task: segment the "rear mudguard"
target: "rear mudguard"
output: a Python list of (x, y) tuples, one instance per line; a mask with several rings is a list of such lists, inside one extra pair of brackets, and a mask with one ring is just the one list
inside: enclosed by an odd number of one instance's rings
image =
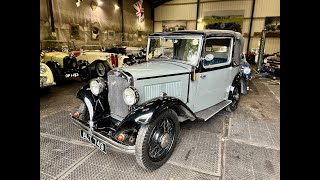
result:
[(128, 114), (124, 119), (121, 124), (123, 124), (130, 121), (134, 121), (135, 123), (142, 124), (147, 124), (151, 122), (153, 120), (166, 109), (173, 109), (179, 115), (180, 113), (187, 114), (192, 119), (196, 119), (196, 116), (188, 106), (179, 99), (178, 99), (174, 97), (166, 96), (164, 97), (158, 97), (148, 101), (140, 105)]
[[(103, 95), (99, 96), (100, 97), (93, 95), (90, 89), (89, 84), (88, 84), (84, 86), (77, 92), (76, 96), (85, 103), (86, 99), (92, 104), (93, 111), (92, 113), (93, 117), (90, 117), (94, 120), (96, 115), (97, 116), (104, 114), (110, 114), (109, 105), (107, 98), (101, 98), (104, 97), (108, 97)], [(107, 93), (105, 91), (101, 93)]]
[(238, 73), (235, 78), (232, 85), (235, 86), (233, 85), (238, 85), (239, 91), (240, 89), (241, 94), (247, 94), (247, 88), (249, 81), (247, 78), (239, 73)]

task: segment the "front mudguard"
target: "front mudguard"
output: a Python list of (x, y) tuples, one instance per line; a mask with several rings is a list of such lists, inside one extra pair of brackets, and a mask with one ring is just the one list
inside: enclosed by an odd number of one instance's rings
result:
[(91, 92), (89, 84), (88, 84), (84, 86), (77, 92), (76, 97), (82, 100), (84, 100), (85, 96), (86, 97), (91, 100), (89, 101), (91, 102), (95, 102), (94, 98), (92, 97), (93, 95)]
[(148, 101), (140, 105), (128, 114), (122, 123), (123, 124), (129, 121), (133, 121), (138, 124), (147, 124), (149, 123), (157, 117), (162, 112), (167, 109), (173, 109), (178, 115), (179, 117), (180, 112), (186, 113), (190, 115), (190, 118), (195, 119), (196, 119), (196, 115), (190, 109), (186, 104), (179, 99), (178, 99), (174, 97), (167, 96), (163, 97), (158, 97)]
[(106, 92), (101, 92), (103, 93), (99, 95), (99, 97), (92, 94), (89, 84), (88, 84), (84, 86), (77, 92), (76, 97), (83, 101), (88, 107), (88, 101), (92, 106), (92, 112), (93, 110), (91, 117), (93, 120), (97, 117), (104, 114), (110, 114), (109, 104), (107, 98)]

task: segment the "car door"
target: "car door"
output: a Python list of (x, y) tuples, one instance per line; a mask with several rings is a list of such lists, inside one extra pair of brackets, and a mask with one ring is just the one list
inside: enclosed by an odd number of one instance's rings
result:
[(195, 110), (197, 112), (210, 107), (222, 101), (226, 98), (227, 90), (230, 84), (230, 74), (232, 69), (231, 64), (232, 59), (233, 43), (233, 37), (213, 37), (211, 38), (207, 38), (204, 43), (199, 70), (200, 72), (196, 74), (198, 83), (197, 84)]

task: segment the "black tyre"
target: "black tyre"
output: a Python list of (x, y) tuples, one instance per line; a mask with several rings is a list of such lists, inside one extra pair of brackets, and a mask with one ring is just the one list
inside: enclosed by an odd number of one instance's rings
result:
[(150, 123), (145, 125), (142, 125), (138, 133), (136, 142), (135, 147), (136, 159), (139, 165), (143, 168), (149, 170), (154, 170), (160, 167), (169, 159), (175, 148), (180, 126), (177, 115), (173, 110), (168, 109), (163, 112)]
[(64, 77), (62, 72), (60, 68), (58, 67), (54, 67), (54, 65), (49, 63), (49, 64), (46, 65), (51, 69), (53, 76), (54, 79), (56, 83), (62, 83), (60, 82), (64, 81), (65, 77)]
[(108, 69), (108, 68), (103, 62), (99, 61), (95, 64), (95, 70), (97, 77), (105, 77), (106, 73), (107, 75)]
[(81, 80), (84, 81), (89, 81), (87, 80), (91, 79), (91, 72), (88, 66), (86, 65), (80, 65), (79, 68), (79, 75)]
[(62, 72), (61, 69), (55, 69), (54, 75), (53, 75), (55, 80), (56, 80), (57, 83), (60, 83), (64, 81), (65, 79), (65, 77)]
[(236, 83), (237, 84), (233, 84), (234, 90), (232, 91), (230, 91), (229, 97), (228, 99), (232, 101), (231, 104), (226, 107), (226, 110), (230, 112), (234, 111), (234, 109), (235, 111), (237, 107), (240, 100), (240, 85)]
[(81, 102), (81, 103), (78, 110), (79, 115), (79, 119), (82, 121), (87, 123), (89, 120), (89, 112), (87, 107), (84, 102)]

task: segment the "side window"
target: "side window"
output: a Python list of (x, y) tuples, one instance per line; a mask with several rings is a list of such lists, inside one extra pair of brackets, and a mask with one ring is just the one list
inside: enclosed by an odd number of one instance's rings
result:
[(203, 64), (204, 68), (209, 68), (221, 66), (228, 64), (231, 54), (231, 44), (232, 39), (230, 38), (212, 38), (206, 40), (205, 47), (203, 55), (204, 61), (203, 59)]

